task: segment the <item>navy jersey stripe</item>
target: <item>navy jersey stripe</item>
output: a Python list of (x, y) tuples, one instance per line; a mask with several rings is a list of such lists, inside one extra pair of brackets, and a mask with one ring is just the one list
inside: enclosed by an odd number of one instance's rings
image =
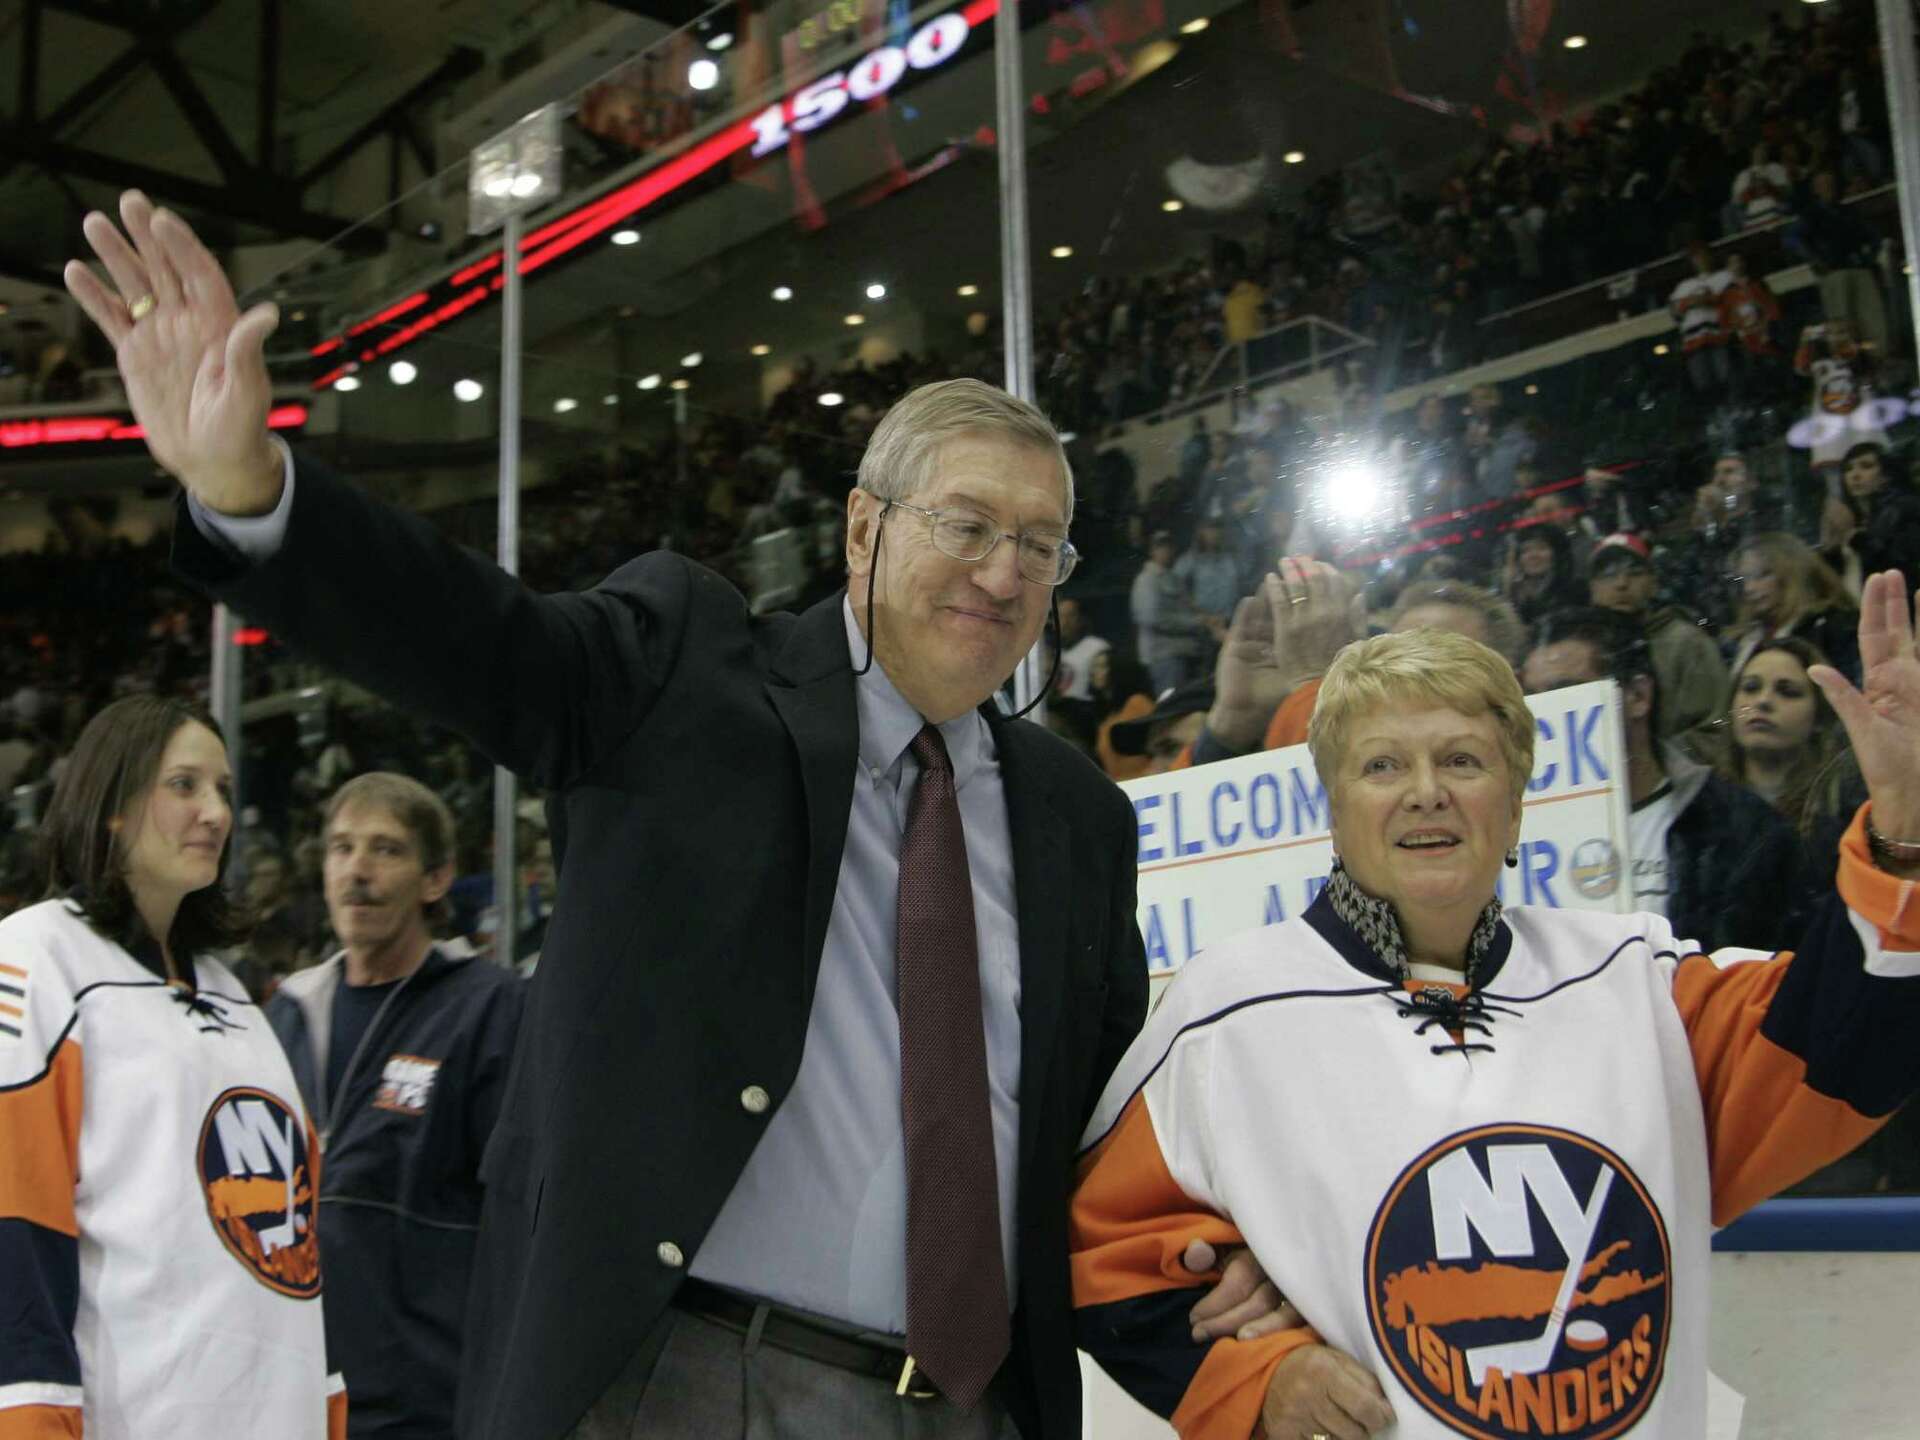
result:
[(1189, 1312), (1209, 1286), (1150, 1293), (1129, 1299), (1075, 1309), (1076, 1340), (1127, 1393), (1166, 1420), (1172, 1416), (1208, 1355), (1210, 1346), (1194, 1342)]
[(29, 1382), (78, 1386), (81, 1382), (80, 1363), (73, 1335), (79, 1288), (77, 1239), (20, 1218), (0, 1218), (0, 1386)]
[(1761, 1023), (1760, 1034), (1806, 1064), (1806, 1085), (1870, 1118), (1890, 1114), (1920, 1088), (1920, 1046), (1913, 1037), (1920, 1032), (1920, 979), (1879, 978), (1866, 972), (1864, 950), (1851, 914), (1836, 894), (1823, 902), (1815, 912)]

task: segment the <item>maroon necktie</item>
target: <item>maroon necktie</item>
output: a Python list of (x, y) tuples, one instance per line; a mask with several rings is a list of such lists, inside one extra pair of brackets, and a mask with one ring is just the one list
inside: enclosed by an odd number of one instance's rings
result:
[(968, 1408), (980, 1399), (1010, 1348), (1010, 1330), (971, 883), (953, 772), (940, 732), (928, 724), (909, 745), (921, 774), (909, 808), (899, 867), (897, 951), (902, 1103), (907, 1184), (906, 1268), (907, 1343), (916, 1364), (951, 1401)]

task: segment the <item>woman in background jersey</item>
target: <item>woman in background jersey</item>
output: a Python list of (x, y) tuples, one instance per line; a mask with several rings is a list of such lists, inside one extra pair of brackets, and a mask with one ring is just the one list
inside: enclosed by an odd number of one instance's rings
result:
[[(1811, 673), (1846, 726), (1870, 795), (1840, 844), (1837, 892), (1815, 915), (1794, 953), (1725, 949), (1708, 956), (1658, 916), (1501, 905), (1496, 880), (1516, 860), (1537, 724), (1506, 661), (1473, 640), (1424, 629), (1349, 645), (1323, 680), (1308, 736), (1330, 808), (1335, 867), (1318, 899), (1299, 917), (1213, 945), (1179, 974), (1115, 1073), (1087, 1128), (1069, 1235), (1081, 1346), (1185, 1436), (1355, 1440), (1391, 1426), (1401, 1440), (1523, 1436), (1695, 1440), (1706, 1432), (1709, 1225), (1721, 1225), (1861, 1143), (1920, 1083), (1920, 667), (1904, 583), (1892, 572), (1868, 580), (1859, 631), (1866, 695), (1825, 665)], [(1246, 1244), (1313, 1328), (1194, 1347), (1187, 1313), (1197, 1295), (1177, 1261), (1191, 1240)], [(1617, 883), (1626, 858), (1598, 836), (1561, 861), (1571, 883)]]
[(273, 1033), (234, 976), (207, 953), (244, 938), (244, 922), (220, 890), (230, 826), (231, 769), (214, 722), (179, 702), (141, 695), (110, 704), (81, 732), (40, 829), (46, 898), (0, 922), (0, 1435), (12, 1440), (163, 1440), (210, 1435), (336, 1440), (345, 1434), (345, 1389), (325, 1361), (314, 1210), (318, 1151), (287, 1063)]

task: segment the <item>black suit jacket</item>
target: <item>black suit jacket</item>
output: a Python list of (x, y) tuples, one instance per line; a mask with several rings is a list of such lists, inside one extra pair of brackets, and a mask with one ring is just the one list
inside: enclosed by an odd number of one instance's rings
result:
[[(254, 622), (386, 698), (465, 734), (498, 761), (550, 789), (559, 890), (497, 1129), (482, 1168), (488, 1191), (465, 1348), (459, 1430), (475, 1440), (545, 1440), (565, 1434), (619, 1372), (674, 1294), (691, 1260), (774, 1111), (750, 1113), (741, 1092), (760, 1085), (778, 1106), (796, 1077), (845, 839), (857, 757), (856, 703), (839, 596), (801, 615), (751, 617), (740, 594), (712, 572), (670, 553), (642, 555), (590, 592), (537, 596), (489, 562), (303, 461), (284, 549), (252, 568), (207, 541), (183, 512), (175, 523), (175, 566)], [(1039, 727), (989, 713), (1008, 800), (1021, 954), (1022, 1059), (1018, 1180), (1020, 1281), (1005, 1392), (1023, 1434), (1077, 1440), (1081, 1430), (1065, 1232), (1075, 1144), (1100, 1089), (1143, 1019), (1148, 985), (1135, 916), (1136, 826), (1127, 800), (1089, 761)]]

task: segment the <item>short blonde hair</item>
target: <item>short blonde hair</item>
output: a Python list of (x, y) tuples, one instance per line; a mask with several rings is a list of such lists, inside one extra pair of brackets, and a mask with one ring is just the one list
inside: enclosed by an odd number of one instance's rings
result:
[(881, 499), (906, 500), (928, 483), (934, 458), (943, 442), (964, 434), (989, 434), (1048, 452), (1060, 466), (1065, 500), (1065, 519), (1070, 523), (1075, 502), (1072, 475), (1059, 434), (1044, 414), (1028, 402), (985, 382), (964, 378), (921, 385), (894, 404), (876, 427), (859, 464), (857, 485)]
[(1361, 718), (1383, 708), (1417, 706), (1443, 707), (1471, 716), (1490, 714), (1495, 722), (1502, 756), (1508, 768), (1516, 806), (1533, 771), (1535, 721), (1511, 665), (1497, 652), (1479, 642), (1451, 632), (1422, 628), (1364, 639), (1342, 648), (1322, 681), (1308, 729), (1308, 744), (1321, 782), (1332, 796), (1353, 727)]

